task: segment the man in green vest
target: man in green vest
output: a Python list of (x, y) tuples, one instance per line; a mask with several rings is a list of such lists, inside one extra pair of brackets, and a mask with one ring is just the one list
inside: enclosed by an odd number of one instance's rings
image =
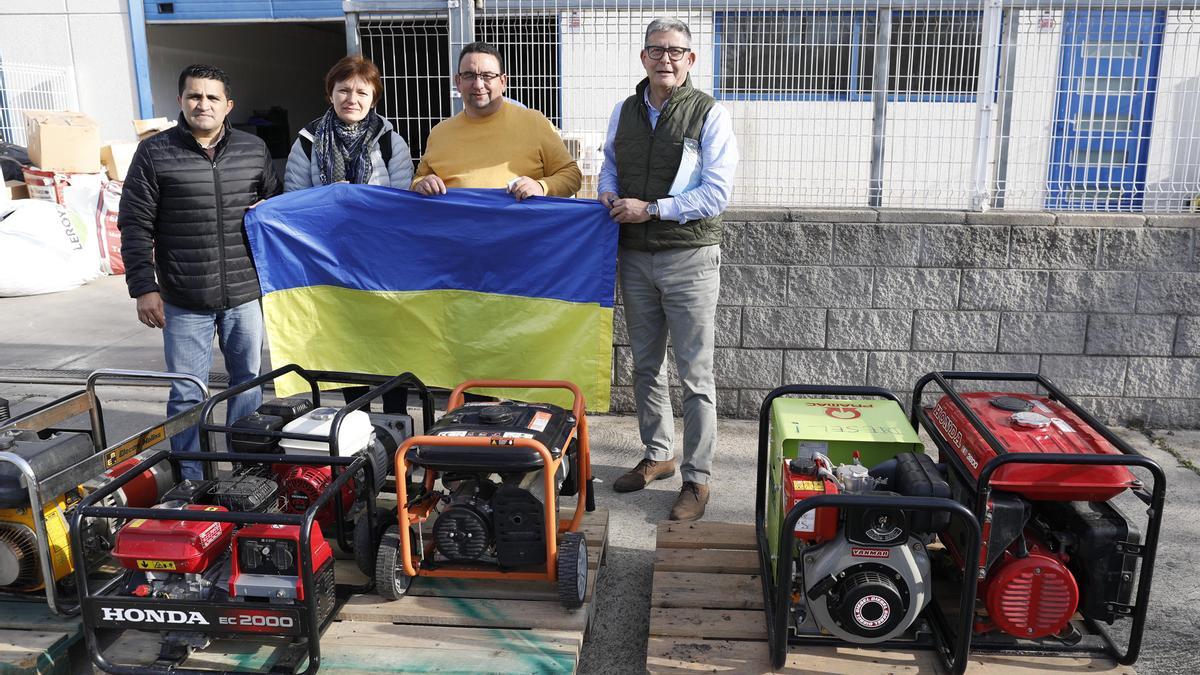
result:
[(648, 25), (640, 58), (648, 76), (638, 84), (634, 94), (616, 107), (610, 121), (599, 185), (600, 199), (620, 226), (619, 275), (634, 366), (634, 392), (644, 459), (613, 483), (616, 492), (630, 492), (674, 475), (673, 418), (665, 361), (669, 334), (682, 387), (684, 434), (681, 470), (683, 487), (671, 510), (671, 520), (695, 520), (703, 516), (708, 499), (716, 437), (716, 390), (713, 372), (716, 309), (719, 287), (721, 215), (729, 201), (739, 154), (728, 113), (709, 96), (694, 88), (688, 74), (696, 61), (688, 25), (676, 19), (657, 19)]

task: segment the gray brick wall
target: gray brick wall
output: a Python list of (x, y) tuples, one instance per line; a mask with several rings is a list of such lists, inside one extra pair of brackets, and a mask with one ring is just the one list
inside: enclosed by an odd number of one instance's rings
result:
[[(843, 209), (758, 209), (728, 212), (722, 252), (722, 284), (718, 312), (716, 373), (719, 415), (752, 418), (767, 390), (784, 383), (867, 384), (890, 387), (906, 400), (917, 377), (932, 369), (1005, 370), (1042, 373), (1103, 419), (1115, 423), (1141, 422), (1162, 427), (1200, 427), (1200, 216), (1163, 216)], [(620, 299), (616, 308), (613, 409), (633, 411), (631, 361)], [(668, 368), (678, 411), (678, 381), (673, 364)]]

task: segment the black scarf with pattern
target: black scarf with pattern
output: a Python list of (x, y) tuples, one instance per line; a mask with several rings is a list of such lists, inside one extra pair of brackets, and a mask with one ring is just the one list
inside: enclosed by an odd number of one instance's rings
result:
[(322, 186), (342, 181), (358, 184), (366, 183), (370, 179), (372, 172), (371, 149), (372, 141), (382, 129), (383, 119), (372, 109), (364, 119), (354, 125), (348, 125), (341, 121), (331, 107), (326, 112), (316, 128), (313, 146)]

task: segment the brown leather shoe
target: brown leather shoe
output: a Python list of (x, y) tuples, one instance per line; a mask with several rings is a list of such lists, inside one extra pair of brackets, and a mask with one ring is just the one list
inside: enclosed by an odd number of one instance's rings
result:
[(617, 479), (613, 484), (614, 491), (620, 493), (631, 492), (643, 489), (651, 481), (669, 478), (675, 474), (675, 464), (673, 460), (657, 461), (643, 458), (634, 468)]
[(692, 521), (700, 519), (704, 514), (710, 491), (708, 484), (700, 484), (689, 481), (684, 481), (681, 491), (672, 508), (670, 515), (670, 521)]

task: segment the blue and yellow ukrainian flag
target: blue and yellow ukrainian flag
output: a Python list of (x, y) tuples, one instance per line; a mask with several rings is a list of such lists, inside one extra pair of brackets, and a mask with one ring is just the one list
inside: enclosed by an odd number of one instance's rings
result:
[[(297, 363), (307, 368), (391, 374), (412, 371), (429, 386), (452, 387), (465, 380), (484, 378), (567, 379), (581, 387), (591, 411), (609, 409), (617, 227), (597, 201), (542, 197), (519, 202), (501, 190), (452, 190), (446, 195), (431, 197), (380, 187), (340, 184), (284, 194), (247, 213), (246, 230), (261, 282), (267, 332), (274, 364)], [(275, 383), (280, 396), (308, 390), (297, 377)], [(528, 392), (529, 399), (569, 403), (569, 395), (551, 397), (545, 392)], [(522, 394), (504, 391), (505, 397), (522, 398)]]

